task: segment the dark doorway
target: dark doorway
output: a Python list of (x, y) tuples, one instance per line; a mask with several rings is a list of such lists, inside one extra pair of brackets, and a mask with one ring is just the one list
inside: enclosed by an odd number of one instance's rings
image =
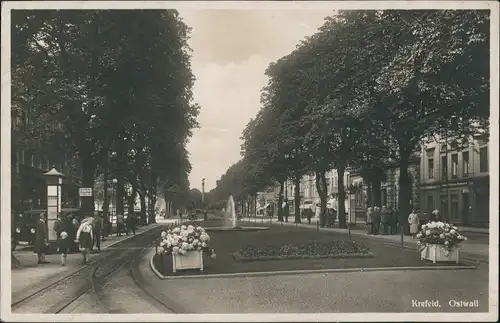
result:
[(464, 225), (468, 225), (470, 224), (469, 213), (469, 193), (467, 192), (463, 193), (462, 194), (462, 222)]

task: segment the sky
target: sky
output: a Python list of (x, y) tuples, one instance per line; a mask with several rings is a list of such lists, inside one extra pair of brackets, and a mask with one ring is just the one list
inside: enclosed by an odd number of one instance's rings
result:
[(196, 80), (194, 87), (194, 99), (202, 107), (198, 120), (201, 128), (195, 130), (187, 148), (190, 153), (190, 160), (193, 168), (189, 178), (191, 188), (201, 189), (202, 178), (206, 179), (205, 189), (206, 193), (215, 187), (216, 183), (229, 167), (240, 159), (241, 134), (249, 120), (255, 116), (260, 108), (260, 90), (267, 84), (268, 80), (264, 73), (270, 63), (291, 52), (302, 39), (315, 33), (324, 22), (324, 18), (333, 14), (333, 10), (179, 10), (180, 15), (186, 24), (192, 28), (190, 45), (193, 50), (191, 64)]

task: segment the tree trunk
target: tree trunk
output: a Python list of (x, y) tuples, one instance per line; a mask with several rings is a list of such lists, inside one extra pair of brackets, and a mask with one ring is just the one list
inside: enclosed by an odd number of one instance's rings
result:
[(367, 206), (373, 206), (373, 196), (372, 183), (373, 182), (369, 181), (367, 183), (367, 203), (366, 201)]
[(315, 177), (316, 186), (318, 193), (320, 197), (320, 225), (321, 227), (325, 227), (326, 221), (326, 210), (327, 198), (326, 181), (325, 172), (321, 171), (323, 172), (316, 172)]
[(410, 204), (411, 196), (411, 187), (412, 183), (408, 171), (409, 164), (409, 160), (411, 153), (410, 149), (400, 149), (400, 162), (399, 169), (400, 173), (399, 180), (399, 190), (398, 194), (399, 206), (398, 204), (399, 212), (399, 220), (401, 224), (403, 224), (405, 232), (408, 232), (407, 218), (412, 208)]
[(339, 228), (347, 228), (345, 209), (345, 200), (346, 194), (343, 180), (345, 171), (345, 166), (341, 165), (337, 168), (338, 178), (338, 210)]
[(140, 191), (139, 192), (140, 201), (141, 207), (141, 212), (140, 216), (141, 218), (141, 222), (143, 225), (146, 224), (146, 212), (147, 208), (146, 203), (146, 195), (144, 191), (144, 190)]
[[(85, 188), (92, 188), (92, 190), (94, 186), (94, 182), (95, 170), (94, 165), (92, 157), (88, 156), (82, 156), (81, 160), (82, 166), (82, 186)], [(92, 196), (86, 197), (81, 197), (81, 210), (84, 216), (93, 216), (94, 208), (94, 197), (92, 193)]]
[(301, 199), (300, 194), (300, 184), (301, 176), (295, 176), (294, 181), (295, 188), (294, 192), (295, 214), (295, 223), (301, 223), (300, 206)]
[[(132, 189), (132, 190), (131, 194), (127, 197), (128, 203), (128, 211), (129, 215), (132, 214), (133, 214), (135, 206), (135, 202), (137, 194), (137, 183), (131, 183)], [(131, 180), (134, 181), (134, 180), (135, 179)]]
[(103, 179), (104, 183), (103, 184), (104, 193), (103, 202), (103, 217), (106, 219), (108, 216), (109, 210), (110, 198), (108, 194), (109, 186), (109, 182), (108, 184), (109, 179), (108, 162), (108, 158), (107, 153), (104, 162), (104, 170)]
[(378, 177), (371, 182), (371, 185), (373, 197), (373, 202), (375, 206), (381, 207), (382, 205), (381, 184), (381, 181)]
[(282, 207), (283, 201), (284, 183), (284, 181), (281, 181), (280, 184), (280, 188), (278, 200), (278, 221), (283, 221), (283, 205)]

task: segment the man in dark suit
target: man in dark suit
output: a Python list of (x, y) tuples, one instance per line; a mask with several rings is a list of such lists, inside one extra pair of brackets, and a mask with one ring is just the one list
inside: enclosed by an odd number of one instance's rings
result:
[(47, 217), (46, 213), (41, 213), (36, 226), (36, 230), (34, 248), (35, 253), (37, 253), (38, 257), (38, 264), (45, 264), (50, 263), (45, 260), (45, 255), (48, 248), (48, 238)]

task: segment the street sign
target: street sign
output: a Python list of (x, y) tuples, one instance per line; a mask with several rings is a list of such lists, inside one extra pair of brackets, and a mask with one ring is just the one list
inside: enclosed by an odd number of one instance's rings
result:
[(79, 188), (79, 196), (81, 197), (88, 196), (92, 196), (92, 188)]

